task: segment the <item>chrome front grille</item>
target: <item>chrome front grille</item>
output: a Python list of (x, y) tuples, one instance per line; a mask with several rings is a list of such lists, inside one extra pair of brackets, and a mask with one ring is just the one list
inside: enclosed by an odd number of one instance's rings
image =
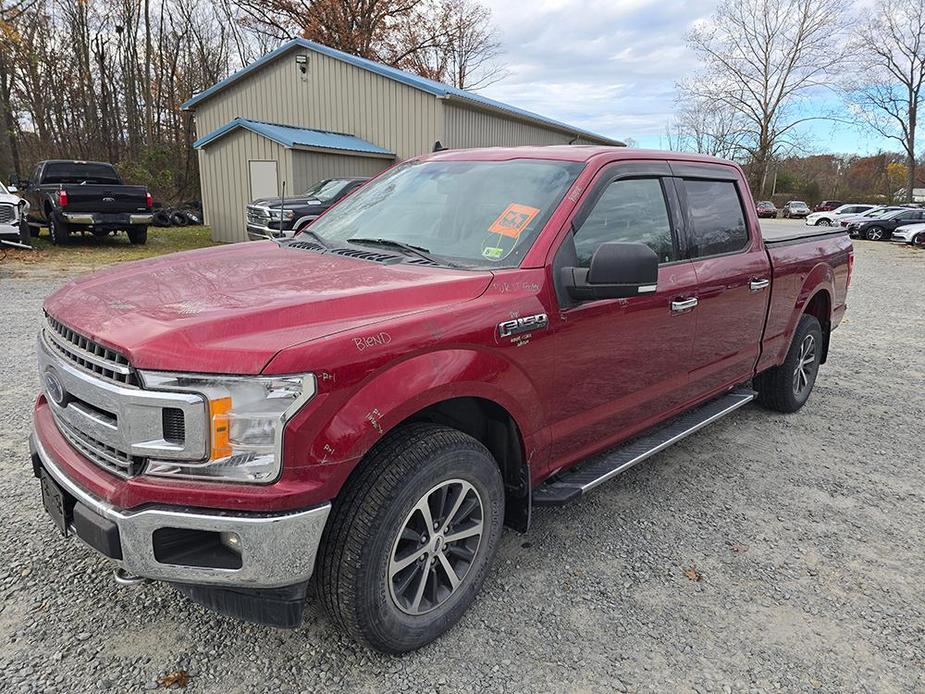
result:
[(209, 453), (208, 408), (204, 397), (200, 394), (147, 390), (123, 355), (90, 340), (46, 315), (46, 323), (38, 339), (38, 367), (47, 402), (59, 432), (74, 449), (94, 464), (111, 473), (125, 477), (140, 475), (148, 461), (203, 461)]
[(16, 219), (16, 211), (14, 205), (4, 204), (0, 204), (0, 224), (12, 224)]
[(270, 219), (269, 213), (265, 208), (253, 206), (248, 206), (247, 211), (247, 223), (262, 226), (266, 226)]
[(66, 440), (79, 452), (90, 461), (114, 474), (124, 477), (132, 477), (140, 474), (145, 463), (145, 459), (139, 456), (132, 456), (89, 435), (78, 430), (56, 415), (54, 418), (59, 430)]
[(46, 314), (45, 331), (49, 344), (63, 357), (86, 371), (118, 384), (138, 387), (138, 381), (125, 356), (78, 333)]

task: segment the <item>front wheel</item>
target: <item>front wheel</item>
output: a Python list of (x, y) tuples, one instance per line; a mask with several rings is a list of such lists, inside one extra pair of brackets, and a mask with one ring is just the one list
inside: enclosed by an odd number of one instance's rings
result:
[(397, 654), (420, 648), (450, 629), (464, 614), (483, 584), (501, 534), (504, 511), (504, 489), (498, 465), (483, 444), (457, 430), (432, 424), (414, 424), (392, 433), (371, 451), (361, 468), (336, 501), (324, 535), (316, 566), (316, 592), (328, 615), (358, 641), (382, 652)]
[(832, 226), (832, 224), (831, 220), (824, 218), (818, 220), (815, 224), (817, 226), (822, 226), (827, 227)]
[(819, 321), (813, 316), (803, 315), (800, 319), (785, 360), (781, 365), (759, 374), (754, 380), (754, 385), (758, 393), (758, 402), (767, 408), (787, 413), (795, 412), (805, 404), (813, 388), (821, 361), (823, 336)]
[(876, 241), (883, 240), (886, 234), (885, 230), (882, 227), (876, 226), (867, 229), (865, 236), (867, 240)]
[(32, 246), (32, 233), (30, 225), (24, 216), (20, 219), (19, 234), (19, 242), (24, 245), (28, 246)]
[(925, 248), (925, 232), (921, 232), (911, 239), (911, 244), (916, 247)]

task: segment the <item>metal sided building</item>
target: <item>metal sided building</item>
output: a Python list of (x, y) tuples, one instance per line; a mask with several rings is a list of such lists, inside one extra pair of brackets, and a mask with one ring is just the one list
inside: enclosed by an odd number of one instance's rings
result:
[(622, 146), (620, 142), (464, 90), (458, 89), (303, 39), (294, 39), (184, 103), (182, 109), (193, 112), (198, 138), (193, 145), (198, 153), (205, 219), (216, 241), (234, 242), (246, 239), (244, 210), (250, 200), (282, 194), (295, 195), (323, 178), (374, 175), (397, 161), (431, 151), (437, 141), (447, 148), (557, 144), (600, 144)]

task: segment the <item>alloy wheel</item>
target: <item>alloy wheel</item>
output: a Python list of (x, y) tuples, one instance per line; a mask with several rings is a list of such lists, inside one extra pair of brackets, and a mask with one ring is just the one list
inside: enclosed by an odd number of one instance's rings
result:
[(451, 479), (435, 486), (422, 496), (406, 518), (393, 545), (386, 578), (390, 595), (395, 605), (409, 615), (422, 615), (441, 606), (459, 589), (478, 552), (484, 527), (484, 506), (480, 495), (473, 485), (461, 479)]
[(814, 336), (810, 334), (806, 336), (801, 344), (798, 362), (793, 374), (793, 382), (794, 394), (798, 396), (802, 395), (812, 384), (816, 368), (816, 341)]

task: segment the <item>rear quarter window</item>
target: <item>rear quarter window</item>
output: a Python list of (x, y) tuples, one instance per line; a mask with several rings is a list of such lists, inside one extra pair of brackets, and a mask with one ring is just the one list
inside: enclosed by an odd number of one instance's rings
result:
[(740, 251), (748, 245), (749, 237), (742, 205), (734, 181), (685, 180), (684, 185), (690, 218), (690, 239), (692, 256), (699, 257), (718, 255)]

